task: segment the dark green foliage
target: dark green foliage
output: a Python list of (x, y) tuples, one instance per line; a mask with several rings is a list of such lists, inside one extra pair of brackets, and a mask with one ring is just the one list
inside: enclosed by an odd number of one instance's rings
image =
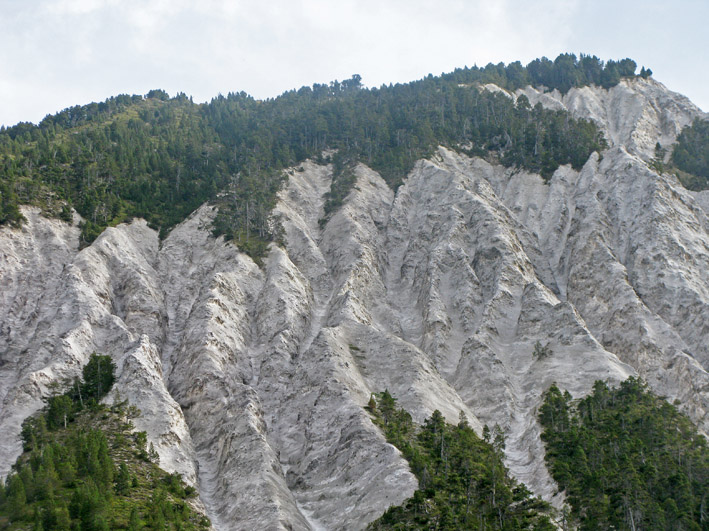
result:
[[(551, 90), (556, 89), (564, 93), (572, 88), (590, 85), (599, 85), (609, 88), (618, 83), (622, 77), (635, 77), (636, 63), (631, 59), (616, 61), (610, 60), (605, 63), (597, 57), (581, 54), (578, 59), (574, 53), (560, 54), (553, 62), (545, 57), (533, 60), (524, 68), (520, 62), (513, 62), (506, 66), (502, 63), (496, 65), (491, 63), (484, 67), (457, 69), (452, 73), (443, 75), (444, 78), (451, 77), (460, 83), (471, 83), (475, 82), (494, 83), (503, 88), (514, 90), (530, 85), (546, 87)], [(644, 77), (651, 75), (651, 71), (643, 68)]]
[(333, 177), (330, 190), (326, 195), (326, 200), (324, 206), (325, 219), (320, 220), (322, 225), (332, 214), (339, 209), (342, 204), (356, 182), (354, 171), (357, 161), (356, 155), (344, 150), (340, 150), (334, 154), (332, 158), (333, 168)]
[[(48, 214), (60, 215), (69, 203), (87, 220), (82, 232), (83, 243), (88, 243), (106, 227), (134, 217), (143, 217), (156, 227), (169, 227), (180, 221), (225, 185), (227, 173), (211, 155), (221, 147), (212, 128), (206, 124), (199, 107), (182, 95), (167, 101), (164, 91), (151, 91), (147, 98), (123, 96), (112, 98), (103, 103), (71, 108), (44, 120), (37, 126), (22, 125), (7, 129), (0, 137), (0, 176), (18, 202), (41, 205)], [(5, 211), (5, 196), (3, 192), (2, 203)]]
[(248, 254), (260, 265), (260, 260), (266, 253), (268, 242), (276, 240), (276, 233), (269, 221), (269, 215), (276, 202), (276, 195), (284, 181), (284, 177), (282, 173), (270, 170), (264, 170), (258, 173), (248, 174), (238, 174), (232, 178), (224, 193), (217, 198), (215, 202), (219, 208), (218, 213), (213, 224), (213, 236), (224, 235), (227, 241), (234, 241), (240, 250)]
[(15, 192), (15, 184), (14, 180), (9, 179), (0, 181), (0, 225), (5, 224), (12, 226), (19, 226), (24, 219), (19, 209), (19, 201), (16, 193)]
[(531, 496), (528, 490), (510, 477), (502, 462), (505, 438), (498, 426), (494, 430), (494, 435), (489, 437), (491, 431), (486, 429), (486, 440), (479, 439), (462, 414), (456, 426), (447, 425), (439, 411), (435, 411), (421, 428), (415, 427), (408, 412), (396, 407), (396, 400), (386, 391), (377, 395), (369, 408), (390, 442), (402, 451), (419, 481), (419, 489), (403, 506), (389, 508), (381, 518), (370, 525), (372, 530), (397, 529), (447, 530), (460, 529), (499, 529), (510, 530), (525, 529), (554, 530), (547, 514), (550, 510), (548, 504)]
[(122, 462), (119, 467), (115, 479), (115, 489), (116, 493), (120, 495), (124, 495), (128, 493), (132, 484), (131, 476), (128, 467), (125, 462)]
[(114, 381), (115, 364), (111, 360), (110, 356), (103, 356), (93, 353), (89, 361), (83, 369), (83, 379), (82, 392), (84, 400), (93, 400), (98, 403), (108, 392), (112, 386)]
[(71, 418), (74, 407), (74, 403), (70, 397), (66, 395), (60, 395), (49, 398), (47, 416), (47, 426), (51, 429), (55, 429), (61, 427), (65, 427)]
[(146, 96), (147, 99), (158, 99), (162, 101), (167, 101), (170, 99), (169, 95), (166, 91), (159, 89), (156, 89), (149, 91), (147, 95)]
[(584, 529), (709, 529), (707, 506), (709, 502), (709, 454), (706, 441), (691, 423), (666, 401), (651, 394), (640, 380), (630, 378), (615, 389), (610, 389), (602, 382), (596, 382), (592, 395), (575, 404), (568, 392), (563, 393), (553, 385), (546, 394), (539, 419), (544, 429), (542, 437), (547, 447), (546, 460), (554, 478), (567, 495), (572, 508), (571, 517)]
[(548, 343), (544, 346), (540, 341), (536, 341), (533, 353), (533, 355), (536, 360), (541, 360), (546, 358), (552, 355), (553, 353)]
[(664, 173), (665, 169), (665, 165), (664, 160), (666, 153), (666, 151), (658, 141), (655, 147), (655, 155), (651, 161), (650, 160), (650, 165), (656, 172), (660, 174)]
[[(184, 485), (179, 475), (165, 473), (154, 464), (139, 457), (145, 452), (146, 440), (144, 432), (133, 433), (131, 424), (125, 422), (126, 411), (123, 403), (108, 409), (97, 402), (108, 392), (113, 381), (113, 365), (108, 357), (93, 354), (83, 373), (85, 380), (76, 384), (68, 394), (51, 397), (45, 410), (25, 421), (23, 428), (25, 452), (18, 460), (0, 492), (0, 529), (25, 529), (99, 531), (118, 529), (195, 530), (209, 527), (209, 521), (186, 505), (186, 499), (194, 495), (194, 489)], [(79, 399), (79, 390), (91, 404), (91, 408), (83, 408)]]
[(3, 510), (11, 520), (19, 520), (23, 518), (27, 512), (26, 504), (27, 500), (24, 483), (18, 474), (13, 474), (7, 478), (6, 496), (3, 506)]
[(196, 105), (182, 93), (171, 99), (163, 90), (152, 90), (146, 97), (121, 95), (99, 103), (73, 107), (43, 120), (38, 126), (22, 123), (0, 132), (0, 224), (19, 225), (22, 221), (18, 204), (40, 205), (46, 213), (70, 220), (70, 206), (85, 218), (81, 230), (82, 244), (90, 243), (107, 227), (135, 217), (143, 217), (163, 235), (207, 200), (219, 206), (214, 235), (222, 234), (257, 259), (265, 254), (268, 242), (279, 239), (277, 227), (268, 220), (284, 177), (282, 170), (309, 158), (319, 158), (324, 149), (338, 150), (345, 163), (334, 181), (327, 202), (328, 214), (339, 206), (353, 184), (352, 164), (360, 160), (378, 171), (396, 189), (418, 158), (430, 155), (437, 145), (469, 146), (469, 154), (484, 156), (550, 176), (561, 163), (579, 168), (593, 151), (606, 147), (601, 135), (593, 123), (572, 119), (568, 114), (530, 107), (523, 97), (517, 105), (503, 95), (479, 90), (474, 84), (495, 83), (509, 89), (538, 84), (562, 90), (591, 83), (609, 86), (634, 73), (635, 63), (629, 59), (605, 64), (595, 57), (565, 54), (552, 61), (543, 58), (523, 67), (519, 62), (461, 69), (439, 77), (430, 76), (412, 83), (364, 90), (357, 74), (348, 80), (292, 90), (274, 99), (259, 102), (242, 92), (217, 97), (208, 104)]
[(24, 450), (29, 450), (37, 448), (37, 446), (44, 443), (49, 435), (47, 428), (47, 419), (45, 415), (41, 415), (28, 418), (23, 424), (21, 435), (23, 442), (23, 446)]
[(671, 161), (678, 170), (678, 177), (684, 186), (693, 190), (709, 189), (709, 121), (696, 119), (691, 126), (686, 127), (679, 136), (673, 150)]

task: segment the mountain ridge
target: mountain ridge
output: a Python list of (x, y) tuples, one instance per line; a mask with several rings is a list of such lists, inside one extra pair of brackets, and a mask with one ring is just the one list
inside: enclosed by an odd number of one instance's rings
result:
[[(545, 467), (536, 411), (543, 393), (553, 381), (576, 396), (587, 394), (596, 378), (615, 383), (640, 374), (656, 392), (678, 402), (706, 434), (709, 408), (706, 338), (709, 331), (709, 288), (703, 271), (709, 270), (709, 223), (706, 192), (686, 191), (672, 174), (658, 174), (650, 165), (656, 142), (667, 146), (701, 111), (654, 80), (638, 79), (607, 89), (588, 87), (557, 94), (525, 89), (513, 94), (597, 120), (612, 145), (576, 170), (565, 164), (548, 179), (441, 147), (418, 163), (394, 192), (376, 171), (359, 162), (354, 168), (355, 183), (341, 207), (320, 227), (333, 172), (332, 164), (308, 160), (288, 170), (272, 216), (284, 229), (284, 246), (272, 244), (261, 269), (232, 242), (211, 235), (215, 206), (204, 205), (162, 239), (142, 219), (108, 229), (81, 251), (77, 216), (72, 224), (42, 217), (36, 208), (22, 208), (28, 223), (20, 228), (0, 228), (1, 275), (5, 287), (0, 299), (1, 353), (0, 375), (2, 474), (18, 454), (19, 422), (39, 406), (51, 382), (74, 375), (93, 350), (111, 355), (118, 365), (117, 389), (146, 413), (134, 421), (154, 444), (163, 465), (197, 486), (209, 516), (217, 529), (359, 529), (411, 495), (418, 485), (402, 457), (387, 442), (363, 410), (371, 394), (387, 388), (419, 423), (437, 409), (452, 423), (462, 410), (475, 428), (497, 423), (507, 430), (507, 464), (517, 478), (557, 506), (563, 501)], [(549, 346), (552, 355), (540, 361), (532, 355), (537, 341)]]

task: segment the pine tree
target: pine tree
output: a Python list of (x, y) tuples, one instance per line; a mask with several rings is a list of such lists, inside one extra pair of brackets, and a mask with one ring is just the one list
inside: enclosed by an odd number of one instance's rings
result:
[(93, 353), (83, 370), (83, 375), (84, 383), (82, 387), (83, 395), (98, 403), (105, 394), (107, 394), (113, 384), (114, 380), (115, 365), (109, 356), (103, 356)]
[(7, 502), (6, 502), (8, 514), (12, 520), (21, 520), (25, 514), (26, 503), (27, 501), (24, 483), (17, 474), (13, 474), (8, 478), (7, 497)]
[(49, 400), (49, 408), (47, 414), (47, 424), (50, 429), (55, 429), (59, 427), (64, 427), (65, 429), (73, 409), (73, 402), (69, 396), (65, 395), (51, 397)]

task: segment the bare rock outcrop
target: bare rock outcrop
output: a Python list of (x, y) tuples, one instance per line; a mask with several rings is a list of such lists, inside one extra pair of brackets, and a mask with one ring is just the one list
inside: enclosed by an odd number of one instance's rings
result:
[[(238, 250), (239, 244), (211, 236), (214, 207), (203, 206), (162, 240), (142, 219), (107, 230), (90, 246), (79, 250), (79, 229), (25, 208), (26, 224), (20, 229), (0, 228), (0, 473), (5, 475), (20, 452), (20, 424), (55, 387), (77, 376), (93, 351), (112, 356), (118, 367), (118, 381), (109, 400), (127, 400), (142, 410), (135, 427), (148, 433), (164, 467), (196, 485), (215, 529), (360, 529), (412, 494), (418, 484), (399, 452), (386, 442), (364, 408), (372, 393), (388, 389), (420, 423), (437, 408), (453, 423), (462, 411), (476, 429), (499, 423), (507, 435), (507, 465), (536, 493), (560, 503), (545, 465), (536, 416), (543, 392), (554, 382), (577, 396), (588, 392), (597, 378), (613, 383), (640, 374), (656, 392), (678, 403), (703, 430), (709, 429), (709, 195), (684, 190), (672, 175), (658, 175), (649, 165), (657, 142), (668, 148), (682, 127), (702, 113), (685, 99), (652, 80), (625, 81), (610, 90), (587, 86), (562, 95), (529, 88), (514, 94), (600, 123), (611, 147), (591, 157), (580, 171), (561, 166), (547, 183), (539, 176), (507, 168), (441, 148), (430, 159), (419, 161), (395, 194), (377, 173), (360, 163), (355, 169), (356, 183), (342, 207), (322, 224), (324, 201), (332, 180), (332, 167), (308, 161), (290, 171), (273, 216), (284, 230), (284, 246), (273, 244), (262, 268)], [(537, 343), (546, 347), (544, 356), (534, 355)]]

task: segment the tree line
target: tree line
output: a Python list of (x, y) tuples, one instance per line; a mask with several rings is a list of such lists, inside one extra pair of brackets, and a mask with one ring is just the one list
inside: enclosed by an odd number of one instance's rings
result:
[(109, 407), (100, 403), (113, 384), (115, 367), (110, 357), (93, 354), (83, 370), (83, 378), (68, 385), (67, 392), (49, 397), (46, 408), (24, 421), (22, 431), (23, 451), (4, 483), (0, 482), (0, 529), (30, 529), (34, 531), (105, 531), (117, 529), (192, 530), (209, 528), (209, 521), (191, 508), (188, 499), (196, 495), (196, 489), (184, 484), (179, 474), (168, 474), (157, 466), (159, 459), (152, 445), (148, 446), (146, 432), (135, 432), (130, 419), (140, 414), (136, 407), (121, 403)]
[(525, 486), (515, 481), (503, 464), (505, 440), (502, 430), (496, 425), (492, 430), (485, 426), (482, 438), (478, 437), (462, 413), (457, 425), (447, 424), (438, 410), (419, 427), (414, 424), (409, 413), (397, 407), (396, 400), (387, 390), (371, 397), (368, 408), (376, 423), (383, 431), (388, 441), (399, 449), (408, 461), (419, 482), (419, 487), (412, 497), (399, 506), (390, 507), (381, 517), (368, 527), (372, 530), (405, 529), (436, 530), (481, 529), (518, 530), (522, 529), (549, 530), (555, 529), (550, 520), (550, 506), (545, 502), (532, 496)]
[(645, 383), (631, 377), (616, 388), (610, 388), (603, 382), (597, 381), (590, 396), (577, 401), (554, 385), (546, 393), (539, 413), (546, 449), (545, 459), (552, 476), (565, 493), (572, 510), (565, 517), (566, 529), (576, 525), (580, 530), (612, 529), (634, 530), (645, 529), (672, 529), (699, 530), (709, 528), (709, 454), (705, 437), (697, 433), (697, 428), (671, 404), (649, 392)]
[(677, 139), (677, 143), (673, 149), (670, 161), (683, 185), (692, 190), (703, 190), (709, 188), (709, 120), (695, 119), (692, 124), (684, 128)]
[[(259, 101), (242, 92), (219, 96), (206, 104), (195, 104), (183, 94), (170, 98), (163, 90), (150, 91), (145, 97), (121, 95), (99, 103), (73, 107), (46, 118), (38, 125), (23, 123), (0, 131), (0, 223), (17, 225), (22, 222), (18, 204), (35, 204), (47, 213), (70, 220), (72, 206), (83, 217), (82, 242), (88, 245), (104, 228), (135, 217), (143, 217), (163, 235), (205, 201), (214, 201), (221, 210), (214, 230), (259, 254), (276, 235), (269, 217), (284, 176), (282, 170), (333, 149), (344, 153), (345, 158), (366, 163), (376, 170), (396, 189), (418, 159), (429, 155), (440, 144), (549, 176), (562, 163), (579, 168), (593, 151), (605, 149), (605, 141), (594, 123), (573, 119), (566, 113), (531, 107), (524, 96), (516, 102), (504, 95), (478, 89), (477, 84), (496, 83), (511, 90), (529, 84), (565, 89), (591, 83), (612, 85), (625, 76), (635, 76), (635, 63), (631, 60), (601, 62), (597, 57), (562, 54), (554, 62), (544, 58), (523, 66), (517, 63), (460, 69), (452, 73), (407, 83), (368, 89), (362, 86), (360, 77), (288, 91), (278, 97)], [(349, 190), (346, 178), (332, 196), (343, 197)]]

